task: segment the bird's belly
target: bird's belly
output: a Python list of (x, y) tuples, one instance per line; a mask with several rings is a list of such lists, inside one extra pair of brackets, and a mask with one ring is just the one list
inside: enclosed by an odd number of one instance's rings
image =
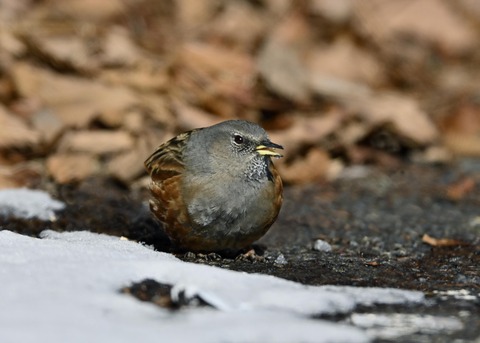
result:
[(272, 199), (272, 195), (274, 191), (273, 183), (268, 181), (257, 185), (254, 187), (238, 187), (234, 185), (224, 188), (214, 196), (210, 196), (211, 190), (207, 187), (203, 193), (198, 193), (197, 197), (191, 199), (188, 208), (188, 213), (190, 218), (191, 224), (192, 235), (201, 237), (208, 241), (215, 241), (220, 242), (230, 248), (245, 246), (245, 241), (252, 241), (247, 244), (249, 244), (263, 235), (267, 229), (272, 218), (276, 217), (276, 212), (274, 204), (266, 199)]

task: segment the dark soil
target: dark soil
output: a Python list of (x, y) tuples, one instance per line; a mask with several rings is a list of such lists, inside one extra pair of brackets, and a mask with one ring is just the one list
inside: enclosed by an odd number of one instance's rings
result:
[[(464, 330), (449, 334), (433, 334), (428, 341), (449, 342), (456, 338), (473, 341), (480, 333), (480, 160), (464, 160), (449, 166), (406, 165), (395, 171), (372, 168), (364, 178), (342, 179), (335, 182), (292, 187), (286, 187), (284, 205), (278, 220), (267, 234), (258, 244), (256, 257), (223, 257), (216, 254), (177, 254), (181, 259), (246, 272), (269, 274), (310, 285), (343, 285), (389, 287), (419, 290), (427, 293), (428, 305), (364, 309), (362, 311), (411, 313), (456, 316), (461, 312), (470, 314), (461, 318), (465, 325)], [(124, 236), (153, 245), (159, 250), (170, 251), (169, 242), (150, 215), (145, 200), (149, 197), (145, 191), (131, 191), (110, 180), (93, 179), (81, 184), (53, 188), (52, 195), (69, 205), (56, 222), (27, 221), (10, 218), (0, 219), (0, 227), (34, 236), (44, 229), (63, 230), (86, 230)], [(454, 199), (447, 193), (447, 188), (467, 177), (477, 180), (475, 187)], [(451, 238), (453, 243), (438, 247), (428, 245), (421, 240), (424, 234), (438, 239)], [(312, 247), (315, 239), (322, 239), (332, 246), (332, 252), (314, 251)], [(471, 297), (467, 300), (452, 296), (440, 296), (440, 291), (464, 290)], [(406, 342), (413, 338), (407, 337), (396, 342)]]

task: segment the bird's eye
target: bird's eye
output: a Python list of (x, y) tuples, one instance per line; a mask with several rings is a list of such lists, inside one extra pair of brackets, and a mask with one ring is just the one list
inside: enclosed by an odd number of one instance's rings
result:
[(237, 144), (243, 144), (244, 142), (244, 138), (242, 136), (238, 135), (234, 135), (234, 142)]

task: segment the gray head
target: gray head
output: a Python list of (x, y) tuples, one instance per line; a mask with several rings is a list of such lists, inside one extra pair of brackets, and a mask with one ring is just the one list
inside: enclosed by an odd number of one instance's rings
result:
[(248, 179), (257, 179), (266, 175), (266, 170), (271, 156), (276, 157), (283, 156), (273, 149), (283, 149), (283, 147), (270, 141), (265, 130), (258, 125), (253, 123), (241, 120), (230, 120), (197, 131), (193, 133), (189, 141), (187, 150), (184, 157), (190, 160), (190, 165), (197, 171), (201, 170), (207, 173), (216, 173), (224, 171), (237, 176), (245, 175)]

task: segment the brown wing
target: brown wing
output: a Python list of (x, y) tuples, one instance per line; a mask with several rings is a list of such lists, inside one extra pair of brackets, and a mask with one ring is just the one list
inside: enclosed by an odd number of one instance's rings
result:
[(271, 173), (274, 185), (273, 194), (273, 199), (272, 197), (274, 211), (271, 214), (267, 220), (265, 225), (263, 229), (263, 235), (276, 220), (280, 211), (283, 201), (283, 183), (280, 175), (274, 165), (272, 161), (269, 161), (269, 172)]
[(144, 163), (148, 173), (149, 173), (153, 180), (163, 180), (176, 175), (181, 174), (184, 167), (182, 160), (182, 153), (185, 148), (188, 139), (193, 131), (188, 131), (190, 132), (183, 133), (175, 137), (158, 147), (155, 151)]
[(151, 210), (163, 225), (166, 232), (174, 241), (177, 241), (186, 234), (186, 230), (188, 230), (188, 213), (181, 194), (181, 182), (184, 166), (182, 159), (183, 153), (188, 139), (193, 131), (190, 131), (179, 135), (158, 147), (156, 151), (145, 161), (145, 166), (152, 179), (150, 186), (151, 195), (150, 206)]

